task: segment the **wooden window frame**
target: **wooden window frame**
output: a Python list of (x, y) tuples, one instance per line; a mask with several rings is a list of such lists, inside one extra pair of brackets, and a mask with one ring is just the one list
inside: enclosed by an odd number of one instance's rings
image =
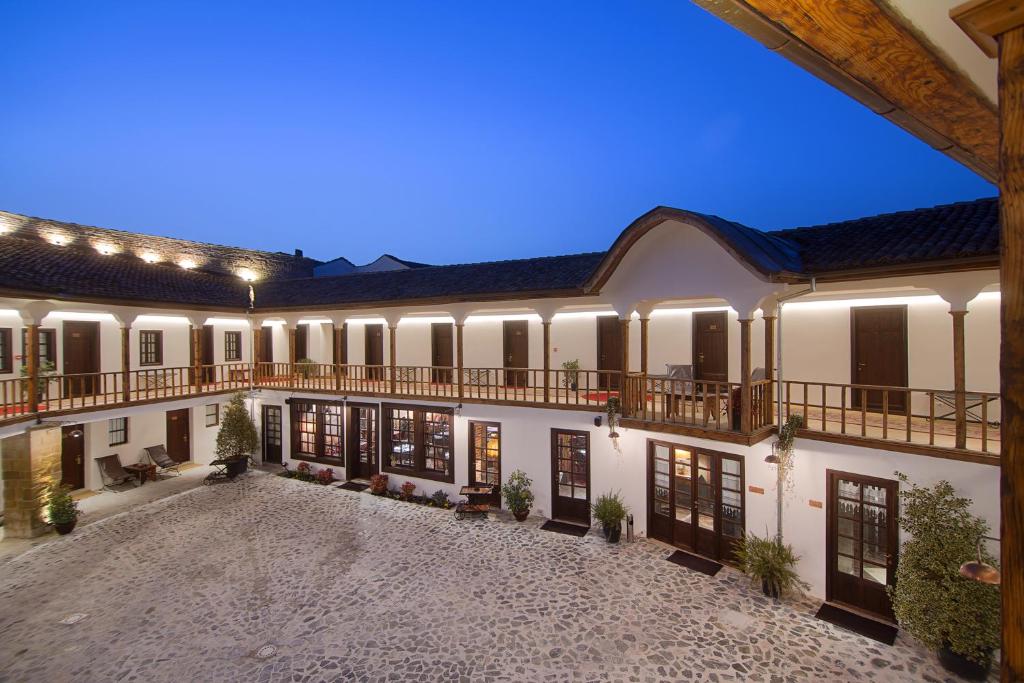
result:
[(468, 439), (467, 462), (467, 482), (471, 483), (475, 481), (474, 463), (476, 462), (476, 452), (474, 437), (474, 429), (478, 427), (484, 428), (493, 427), (497, 429), (498, 435), (498, 447), (497, 451), (498, 471), (498, 488), (502, 483), (502, 469), (501, 465), (502, 445), (503, 438), (500, 422), (492, 421), (470, 420), (468, 423), (467, 435)]
[[(220, 425), (220, 417), (219, 404), (217, 403), (205, 405), (205, 425), (207, 428)], [(213, 408), (213, 412), (212, 414), (213, 420), (211, 423), (211, 414), (210, 409)]]
[(12, 338), (13, 340), (12, 328), (0, 328), (0, 373), (9, 373), (13, 372), (13, 357)]
[[(380, 467), (383, 472), (447, 483), (454, 483), (455, 467), (454, 428), (455, 430), (454, 409), (432, 406), (385, 403), (381, 405), (380, 427), (381, 431), (381, 447), (379, 457)], [(428, 446), (425, 442), (425, 417), (427, 413), (446, 415), (449, 428), (447, 444), (448, 464), (446, 473), (426, 468), (427, 452)], [(394, 410), (412, 411), (413, 427), (413, 449), (412, 453), (413, 467), (398, 467), (391, 465), (392, 445), (392, 414)]]
[[(52, 363), (56, 366), (56, 330), (53, 328), (39, 328), (38, 334), (40, 357), (39, 355), (40, 368), (44, 361)], [(21, 333), (22, 354), (21, 355), (21, 367), (27, 366), (27, 338), (28, 328), (22, 328)]]
[[(233, 330), (224, 331), (224, 362), (238, 362), (242, 361), (242, 335), (241, 331)], [(228, 340), (235, 340), (233, 346)], [(233, 347), (234, 353), (230, 353)]]
[[(163, 332), (160, 330), (139, 330), (139, 367), (158, 366), (163, 364)], [(148, 335), (153, 335), (155, 360), (147, 361), (147, 352), (146, 348), (147, 344), (146, 340)]]
[[(345, 414), (345, 402), (302, 399), (292, 399), (289, 403), (289, 412), (291, 432), (290, 459), (314, 462), (345, 467), (345, 442), (348, 425)], [(304, 408), (313, 405), (312, 415), (313, 421), (313, 453), (299, 450), (300, 440), (300, 425), (299, 412), (311, 412)], [(338, 452), (335, 456), (324, 455), (328, 437), (336, 436)], [(338, 425), (328, 425), (326, 417), (328, 412), (324, 409), (328, 407), (338, 408)], [(330, 434), (328, 428), (337, 426), (337, 434)]]
[[(122, 417), (108, 419), (108, 446), (112, 447), (126, 444), (129, 440), (129, 418), (126, 416)], [(119, 420), (123, 420), (123, 428), (114, 429), (114, 423)], [(115, 440), (115, 434), (120, 434), (123, 433), (123, 437), (120, 437), (120, 440)]]

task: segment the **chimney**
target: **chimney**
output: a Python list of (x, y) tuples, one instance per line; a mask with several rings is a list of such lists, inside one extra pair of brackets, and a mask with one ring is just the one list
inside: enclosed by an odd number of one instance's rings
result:
[(303, 251), (300, 249), (296, 249), (295, 248), (294, 253), (295, 258), (303, 258)]

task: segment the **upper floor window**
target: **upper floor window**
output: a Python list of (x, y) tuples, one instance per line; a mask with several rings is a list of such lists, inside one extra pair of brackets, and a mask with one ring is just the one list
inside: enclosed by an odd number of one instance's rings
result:
[(383, 449), (384, 457), (383, 469), (390, 472), (441, 481), (454, 482), (452, 455), (453, 410), (447, 409), (390, 405), (384, 405)]
[(241, 331), (225, 331), (225, 349), (224, 358), (225, 362), (238, 361), (242, 361), (242, 355), (241, 351), (242, 347)]
[(13, 371), (12, 336), (12, 332), (11, 328), (0, 328), (0, 373), (9, 373)]
[[(38, 329), (38, 360), (40, 368), (44, 368), (47, 363), (56, 364), (56, 330), (47, 328), (49, 329)], [(22, 355), (21, 364), (23, 366), (27, 365), (28, 353), (28, 330), (24, 327), (21, 332)]]
[(140, 348), (140, 365), (144, 366), (151, 365), (158, 365), (162, 364), (162, 331), (144, 330), (139, 332)]

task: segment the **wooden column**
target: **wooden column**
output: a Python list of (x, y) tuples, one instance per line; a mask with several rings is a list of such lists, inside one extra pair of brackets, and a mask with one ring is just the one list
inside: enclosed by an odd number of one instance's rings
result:
[(628, 398), (627, 394), (628, 386), (627, 382), (629, 370), (630, 355), (629, 352), (629, 334), (630, 316), (620, 320), (621, 344), (622, 348), (621, 365), (619, 385), (619, 394), (622, 413), (627, 414), (627, 402)]
[(297, 330), (296, 326), (293, 325), (288, 327), (288, 350), (289, 348), (288, 356), (290, 368), (289, 369), (289, 373), (294, 372), (294, 366), (298, 360), (296, 357), (296, 340)]
[(120, 329), (121, 331), (121, 362), (122, 384), (122, 399), (126, 402), (130, 402), (130, 325), (122, 325)]
[(263, 361), (263, 350), (262, 346), (263, 340), (262, 329), (262, 325), (256, 325), (250, 329), (253, 336), (253, 357), (252, 361), (255, 366)]
[(645, 317), (640, 317), (640, 372), (645, 375), (648, 373), (648, 332), (649, 318)]
[(550, 338), (552, 321), (548, 319), (542, 319), (543, 343), (543, 402), (550, 403), (551, 398), (550, 394), (551, 386), (550, 376), (551, 368), (551, 347)]
[(388, 322), (389, 340), (389, 363), (390, 369), (389, 392), (394, 394), (396, 390), (396, 357), (397, 353), (396, 348), (396, 341), (397, 323), (392, 324)]
[(193, 386), (199, 388), (202, 383), (202, 326), (197, 326), (193, 325), (191, 328), (192, 352), (192, 364)]
[(763, 316), (764, 325), (765, 377), (770, 383), (766, 385), (762, 403), (762, 407), (764, 415), (763, 420), (765, 424), (771, 423), (774, 392), (776, 351), (775, 346), (775, 328), (776, 316), (772, 315)]
[(344, 330), (344, 322), (340, 330), (332, 321), (331, 325), (332, 345), (332, 356), (335, 384), (335, 389), (338, 393), (342, 390), (343, 378), (343, 368), (342, 337)]
[(740, 371), (741, 375), (740, 382), (740, 432), (749, 434), (752, 428), (751, 373), (751, 319), (739, 320), (740, 328), (740, 352), (741, 356)]
[(965, 317), (968, 311), (950, 311), (953, 323), (953, 365), (954, 387), (955, 429), (956, 430), (955, 443), (956, 448), (966, 448), (967, 427), (966, 412), (965, 347)]
[(456, 358), (457, 386), (458, 396), (461, 400), (464, 396), (464, 322), (455, 322), (456, 342)]
[(39, 324), (34, 324), (26, 325), (26, 347), (24, 351), (26, 355), (27, 394), (25, 398), (28, 405), (28, 412), (37, 414), (39, 406), (39, 390), (40, 386), (39, 367)]

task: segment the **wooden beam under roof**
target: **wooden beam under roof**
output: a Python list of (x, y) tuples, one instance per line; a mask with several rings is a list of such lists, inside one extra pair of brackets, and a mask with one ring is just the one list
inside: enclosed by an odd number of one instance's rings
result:
[(835, 3), (818, 0), (693, 0), (695, 3), (850, 96), (938, 150), (959, 161), (992, 182), (997, 180), (999, 131), (997, 111), (969, 78), (954, 67), (898, 15), (878, 0), (844, 0)]

